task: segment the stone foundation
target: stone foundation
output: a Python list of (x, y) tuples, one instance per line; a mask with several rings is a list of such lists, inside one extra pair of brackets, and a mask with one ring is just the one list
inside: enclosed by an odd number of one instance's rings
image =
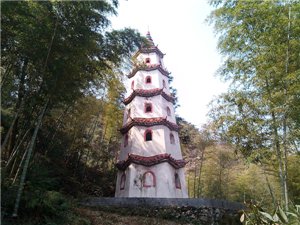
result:
[(241, 224), (239, 220), (242, 210), (246, 208), (242, 203), (230, 202), (222, 200), (204, 199), (196, 199), (182, 198), (178, 199), (174, 198), (104, 198), (89, 198), (82, 202), (83, 205), (91, 207), (96, 207), (100, 210), (106, 210), (113, 212), (130, 215), (135, 215), (151, 217), (158, 217), (170, 220), (178, 221), (183, 224), (194, 224), (217, 225), (234, 225)]

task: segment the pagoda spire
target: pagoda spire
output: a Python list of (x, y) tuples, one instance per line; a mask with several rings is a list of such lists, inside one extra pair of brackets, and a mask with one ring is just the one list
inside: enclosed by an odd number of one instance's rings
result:
[(150, 31), (148, 31), (146, 35), (147, 40), (150, 45), (153, 46), (154, 46), (154, 43), (150, 33)]

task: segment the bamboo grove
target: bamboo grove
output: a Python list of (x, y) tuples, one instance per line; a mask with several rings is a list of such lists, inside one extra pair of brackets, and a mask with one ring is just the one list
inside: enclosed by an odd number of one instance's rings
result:
[[(131, 61), (131, 56), (145, 40), (137, 31), (131, 29), (113, 30), (110, 26), (109, 17), (117, 14), (118, 0), (105, 1), (1, 1), (1, 177), (1, 207), (4, 218), (22, 217), (21, 225), (26, 219), (32, 224), (87, 224), (72, 211), (75, 206), (71, 201), (88, 196), (114, 196), (116, 170), (114, 166), (121, 140), (118, 130), (121, 126), (123, 111), (122, 99), (125, 93), (123, 75)], [(210, 103), (209, 122), (199, 129), (178, 116), (177, 121), (180, 127), (180, 138), (183, 155), (188, 162), (186, 169), (189, 197), (224, 199), (241, 202), (254, 200), (269, 208), (281, 205), (287, 209), (292, 203), (300, 204), (300, 113), (300, 1), (261, 1), (211, 0), (210, 3), (214, 8), (208, 20), (214, 27), (219, 38), (218, 49), (224, 58), (222, 67), (218, 71), (218, 76), (231, 85), (228, 92), (219, 96)]]
[(235, 146), (247, 159), (261, 165), (266, 171), (271, 166), (276, 169), (280, 181), (281, 197), (273, 200), (284, 203), (286, 210), (289, 204), (288, 169), (289, 159), (299, 155), (300, 139), (300, 58), (300, 1), (229, 1), (211, 1), (212, 5), (216, 7), (209, 20), (214, 26), (219, 38), (219, 49), (224, 58), (223, 66), (219, 70), (219, 76), (231, 84), (228, 92), (220, 96), (212, 102), (210, 116), (221, 138)]
[[(91, 175), (98, 167), (105, 168), (105, 172), (113, 171), (113, 156), (118, 147), (118, 130), (121, 113), (120, 99), (124, 91), (121, 69), (125, 67), (134, 51), (138, 48), (142, 40), (139, 34), (132, 29), (116, 30), (108, 29), (110, 23), (108, 16), (116, 14), (118, 1), (94, 1), (81, 2), (37, 1), (1, 2), (1, 86), (2, 106), (1, 129), (2, 141), (1, 145), (2, 169), (2, 201), (5, 211), (16, 217), (21, 203), (24, 208), (32, 203), (31, 208), (38, 208), (38, 203), (50, 193), (63, 191), (75, 194), (79, 190), (80, 182), (84, 182), (87, 189), (91, 189), (88, 174)], [(33, 198), (36, 202), (25, 201)]]

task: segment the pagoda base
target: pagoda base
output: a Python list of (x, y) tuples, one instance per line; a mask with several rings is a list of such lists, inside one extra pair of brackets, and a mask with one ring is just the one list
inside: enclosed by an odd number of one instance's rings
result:
[(147, 167), (133, 163), (127, 167), (125, 171), (119, 170), (117, 179), (117, 183), (115, 195), (117, 197), (133, 197), (156, 198), (187, 198), (188, 196), (186, 187), (186, 183), (184, 177), (184, 168), (176, 169), (171, 165), (167, 162), (163, 162), (156, 165), (151, 166)]

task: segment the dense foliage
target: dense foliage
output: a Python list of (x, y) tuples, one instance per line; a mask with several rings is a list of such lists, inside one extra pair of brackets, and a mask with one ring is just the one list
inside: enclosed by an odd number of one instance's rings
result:
[[(1, 174), (2, 214), (5, 218), (20, 217), (11, 224), (90, 224), (86, 220), (75, 215), (73, 211), (75, 200), (85, 196), (113, 196), (116, 174), (114, 164), (120, 144), (119, 130), (123, 116), (121, 99), (125, 92), (122, 72), (130, 64), (130, 57), (143, 41), (142, 37), (132, 29), (110, 30), (108, 16), (116, 14), (118, 0), (106, 1), (18, 1), (1, 3), (1, 95), (2, 99), (1, 112)], [(278, 201), (287, 207), (290, 201), (300, 204), (300, 156), (299, 152), (300, 132), (299, 108), (300, 104), (300, 4), (296, 1), (222, 1), (214, 0), (210, 3), (216, 7), (210, 18), (219, 34), (219, 49), (225, 58), (223, 67), (219, 71), (220, 76), (231, 83), (231, 89), (212, 102), (210, 114), (211, 122), (199, 129), (178, 116), (177, 121), (181, 129), (179, 133), (183, 155), (187, 161), (186, 174), (189, 196), (231, 200), (240, 202), (254, 200), (266, 208), (277, 207)], [(256, 214), (246, 212), (245, 216), (251, 220)], [(171, 91), (176, 96), (176, 88)]]
[[(228, 92), (220, 96), (212, 102), (210, 114), (212, 122), (220, 139), (229, 143), (250, 162), (254, 163), (267, 172), (277, 177), (280, 183), (281, 196), (275, 196), (273, 184), (268, 187), (274, 202), (278, 202), (284, 205), (284, 208), (287, 212), (290, 201), (299, 202), (299, 179), (295, 176), (295, 172), (299, 174), (299, 166), (293, 167), (299, 163), (300, 135), (299, 117), (300, 105), (300, 54), (300, 1), (237, 1), (233, 0), (217, 1), (213, 0), (209, 2), (216, 8), (212, 13), (209, 20), (214, 24), (215, 30), (219, 37), (219, 49), (224, 58), (223, 66), (219, 71), (219, 76), (231, 84)], [(277, 170), (277, 175), (273, 172)]]
[(139, 46), (143, 40), (136, 31), (129, 29), (109, 31), (109, 16), (116, 13), (118, 1), (63, 2), (59, 1), (22, 1), (8, 2), (1, 2), (1, 87), (2, 105), (1, 109), (2, 163), (2, 211), (4, 216), (31, 215), (36, 215), (37, 224), (54, 215), (58, 218), (63, 217), (69, 205), (65, 195), (76, 197), (83, 193), (97, 195), (112, 195), (115, 171), (113, 165), (114, 157), (119, 146), (118, 130), (122, 116), (120, 99), (124, 91), (121, 68), (127, 65), (131, 55)]

